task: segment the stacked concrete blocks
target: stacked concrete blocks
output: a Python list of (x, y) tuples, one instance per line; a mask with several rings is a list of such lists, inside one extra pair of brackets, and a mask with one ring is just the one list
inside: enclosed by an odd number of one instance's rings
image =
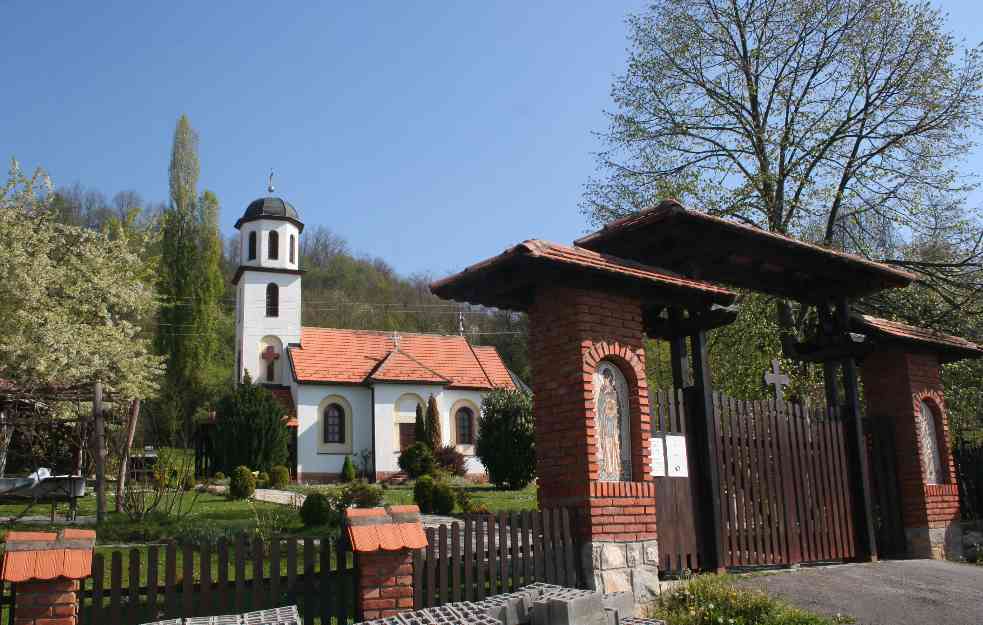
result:
[(250, 612), (242, 614), (234, 614), (200, 617), (180, 618), (153, 622), (145, 625), (301, 625), (301, 619), (296, 605)]

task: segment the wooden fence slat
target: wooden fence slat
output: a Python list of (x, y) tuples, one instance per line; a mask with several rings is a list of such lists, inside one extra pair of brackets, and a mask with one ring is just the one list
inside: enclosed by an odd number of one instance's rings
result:
[[(414, 605), (414, 609), (418, 610), (425, 607), (425, 603), (423, 591), (424, 587), (425, 570), (424, 557), (425, 548), (416, 550), (413, 552), (414, 577), (413, 589)], [(356, 619), (361, 620), (362, 616), (358, 613)]]
[(212, 614), (213, 607), (212, 602), (213, 594), (211, 568), (212, 562), (212, 555), (210, 546), (206, 543), (201, 546), (199, 554), (199, 570), (200, 590), (199, 615), (206, 616)]
[(245, 611), (245, 593), (246, 561), (247, 557), (246, 552), (246, 547), (245, 534), (240, 532), (236, 537), (234, 557), (234, 564), (235, 588), (233, 612), (241, 612)]
[[(332, 571), (332, 575), (334, 580), (332, 597), (334, 609), (333, 614), (335, 621), (338, 625), (347, 625), (349, 615), (348, 604), (349, 599), (347, 565), (348, 556), (344, 539), (338, 538), (331, 542), (335, 555), (335, 565)], [(278, 599), (276, 605), (281, 605)]]
[(147, 595), (146, 608), (144, 618), (144, 622), (150, 622), (158, 620), (159, 609), (158, 606), (158, 578), (159, 556), (159, 546), (153, 545), (148, 548), (147, 571)]
[(544, 543), (542, 539), (541, 513), (537, 511), (530, 512), (532, 524), (532, 534), (534, 565), (534, 580), (541, 582), (546, 580), (545, 571)]
[(781, 431), (779, 425), (781, 402), (773, 399), (769, 401), (769, 412), (767, 422), (769, 434), (769, 445), (772, 500), (771, 507), (773, 517), (772, 521), (775, 543), (775, 549), (773, 563), (780, 564), (788, 564), (787, 540), (785, 534), (785, 509), (783, 504), (784, 490), (784, 485), (782, 481), (782, 467), (783, 457), (781, 443)]
[(186, 615), (195, 616), (193, 601), (194, 595), (194, 558), (193, 547), (189, 544), (183, 546), (182, 555), (182, 615)]
[(427, 606), (436, 606), (436, 571), (437, 557), (436, 530), (432, 527), (427, 527), (426, 531), (428, 542), (426, 561), (426, 596), (425, 601)]
[(447, 525), (441, 524), (438, 528), (437, 573), (438, 600), (440, 605), (447, 604), (449, 595), (448, 570), (448, 546)]
[(520, 515), (514, 512), (509, 515), (508, 527), (509, 531), (510, 579), (510, 587), (514, 590), (518, 588), (522, 585), (521, 578), (521, 550), (519, 546)]
[(126, 617), (127, 621), (134, 623), (138, 622), (140, 611), (140, 582), (141, 552), (136, 548), (132, 548), (129, 552), (127, 581), (129, 591), (128, 604), (126, 612)]
[(463, 563), (461, 557), (461, 525), (456, 521), (451, 524), (451, 555), (450, 560), (452, 569), (451, 574), (452, 602), (458, 602), (462, 600), (461, 576)]
[(281, 548), (281, 537), (277, 535), (272, 537), (270, 547), (270, 574), (269, 597), (269, 605), (276, 607), (277, 606), (286, 605), (281, 600), (281, 567), (282, 561)]
[(562, 535), (562, 522), (559, 508), (552, 509), (552, 521), (551, 523), (554, 535), (554, 549), (555, 567), (557, 572), (558, 585), (568, 585), (564, 561), (565, 552)]
[(794, 487), (792, 481), (791, 454), (788, 442), (788, 408), (786, 402), (780, 401), (776, 403), (775, 419), (776, 447), (779, 459), (778, 465), (781, 499), (783, 527), (782, 531), (784, 560), (784, 564), (797, 564), (801, 559), (798, 550), (795, 526), (796, 520), (793, 513), (794, 509)]
[(270, 606), (264, 604), (266, 590), (264, 586), (265, 568), (264, 564), (265, 552), (265, 545), (263, 540), (258, 536), (254, 536), (252, 543), (252, 552), (251, 575), (249, 587), (250, 591), (248, 595), (249, 610), (256, 610), (263, 609)]
[(93, 579), (92, 599), (90, 615), (91, 613), (90, 623), (96, 624), (104, 622), (103, 597), (105, 566), (103, 554), (95, 553), (93, 557), (92, 575)]
[(805, 418), (802, 413), (802, 406), (793, 403), (790, 422), (792, 435), (793, 455), (796, 467), (796, 498), (799, 523), (799, 541), (803, 561), (811, 561), (813, 557), (811, 521), (811, 511), (807, 501), (810, 496), (808, 478), (808, 464), (806, 460), (806, 437)]
[(724, 551), (723, 557), (725, 566), (734, 566), (737, 560), (738, 548), (736, 529), (737, 525), (736, 508), (737, 500), (735, 484), (736, 474), (736, 466), (734, 458), (732, 423), (728, 398), (718, 394), (715, 398), (715, 410), (718, 416), (718, 429), (720, 433), (721, 472), (722, 508), (727, 510), (726, 515), (722, 515), (721, 528), (725, 533), (726, 538), (722, 543)]
[(499, 566), (499, 577), (501, 585), (501, 593), (509, 592), (508, 547), (508, 538), (507, 515), (503, 512), (499, 512), (497, 519), (498, 528), (497, 539), (497, 550)]
[(303, 541), (303, 573), (304, 577), (303, 590), (303, 617), (305, 625), (313, 625), (316, 617), (315, 570), (314, 542), (312, 537), (306, 537)]
[(766, 485), (765, 518), (767, 534), (768, 550), (767, 564), (774, 564), (780, 561), (779, 553), (780, 551), (778, 529), (780, 525), (774, 505), (776, 500), (774, 469), (775, 458), (772, 446), (773, 434), (770, 424), (774, 409), (773, 400), (766, 400), (761, 402), (762, 410), (759, 430), (762, 437), (761, 443), (764, 463), (763, 470)]
[(121, 598), (122, 582), (122, 553), (118, 551), (113, 551), (111, 558), (111, 574), (110, 597), (110, 619), (113, 624), (122, 624)]
[(567, 571), (566, 579), (569, 586), (574, 587), (578, 587), (578, 577), (574, 551), (575, 547), (573, 543), (569, 513), (568, 509), (564, 508), (561, 512), (562, 516), (562, 524), (565, 560), (565, 564)]
[(555, 561), (553, 551), (553, 536), (552, 525), (549, 510), (545, 510), (540, 512), (542, 523), (546, 577), (547, 583), (556, 583), (557, 577), (555, 567)]
[(742, 545), (741, 552), (738, 564), (742, 565), (752, 563), (751, 555), (754, 549), (750, 531), (751, 524), (749, 504), (750, 496), (750, 478), (748, 473), (750, 462), (747, 440), (746, 421), (743, 417), (746, 413), (743, 403), (733, 399), (733, 411), (735, 419), (735, 448), (738, 455), (738, 473), (740, 480), (738, 493), (739, 497), (739, 515), (740, 521), (738, 529)]
[(500, 594), (499, 585), (500, 580), (499, 573), (499, 560), (498, 556), (499, 548), (499, 542), (496, 518), (492, 515), (487, 515), (488, 563), (489, 595)]
[(295, 604), (299, 604), (298, 596), (299, 592), (297, 585), (297, 555), (297, 539), (293, 537), (289, 537), (286, 544), (287, 548), (287, 589), (289, 600)]
[(474, 539), (473, 528), (473, 520), (470, 516), (465, 518), (464, 527), (464, 589), (463, 600), (468, 601), (473, 601), (475, 596), (473, 584), (474, 579), (475, 552), (473, 543)]
[(220, 614), (227, 613), (232, 610), (231, 601), (231, 596), (229, 590), (229, 554), (228, 543), (225, 537), (221, 537), (218, 542), (218, 586), (215, 601), (216, 612)]
[(482, 516), (475, 519), (475, 531), (476, 535), (475, 542), (476, 566), (476, 599), (480, 601), (486, 598), (486, 576), (487, 572), (485, 528), (485, 517)]
[(825, 469), (822, 451), (822, 442), (820, 416), (820, 412), (813, 408), (810, 424), (812, 437), (812, 446), (811, 451), (817, 495), (816, 502), (816, 512), (818, 533), (820, 548), (820, 560), (829, 560), (831, 550), (829, 542), (827, 516), (828, 496), (825, 485)]
[(828, 532), (830, 547), (830, 555), (832, 559), (842, 559), (841, 545), (837, 533), (838, 528), (837, 517), (837, 502), (835, 484), (832, 478), (835, 470), (832, 461), (831, 437), (832, 431), (828, 412), (824, 411), (824, 418), (821, 423), (822, 445), (822, 451), (825, 468), (825, 478), (828, 507), (826, 511)]
[(531, 527), (531, 513), (527, 510), (520, 513), (521, 521), (521, 548), (523, 556), (521, 560), (521, 574), (524, 585), (531, 583), (535, 578), (533, 567), (534, 560), (531, 545), (532, 544), (530, 535)]
[(165, 618), (175, 618), (179, 616), (179, 612), (177, 586), (177, 573), (176, 569), (177, 561), (177, 547), (175, 543), (170, 543), (166, 546), (165, 555), (165, 585), (164, 589), (165, 595)]
[(318, 577), (319, 582), (318, 587), (318, 594), (319, 611), (321, 623), (330, 625), (331, 620), (330, 607), (331, 598), (337, 602), (336, 588), (331, 584), (332, 580), (330, 563), (331, 557), (331, 542), (326, 536), (320, 540), (320, 569)]
[(840, 471), (842, 488), (844, 495), (843, 501), (845, 513), (845, 527), (847, 534), (846, 544), (847, 548), (845, 558), (853, 558), (856, 553), (856, 542), (854, 530), (852, 507), (852, 500), (849, 489), (853, 486), (849, 478), (846, 447), (846, 435), (844, 431), (845, 425), (842, 414), (836, 424), (835, 433), (837, 446), (839, 453), (838, 464)]

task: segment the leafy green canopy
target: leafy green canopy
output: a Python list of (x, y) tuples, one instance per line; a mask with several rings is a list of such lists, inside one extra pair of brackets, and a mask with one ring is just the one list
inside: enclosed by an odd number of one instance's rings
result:
[(514, 490), (523, 488), (531, 482), (535, 475), (535, 439), (531, 397), (518, 391), (498, 389), (491, 392), (483, 399), (476, 444), (476, 454), (488, 471), (489, 479), (496, 487)]
[(49, 210), (50, 184), (40, 170), (28, 179), (13, 160), (7, 183), (0, 190), (0, 286), (0, 377), (9, 379), (26, 392), (87, 387), (98, 380), (117, 397), (142, 398), (153, 396), (164, 367), (161, 359), (151, 352), (151, 340), (140, 328), (157, 310), (154, 292), (143, 257), (148, 241), (142, 235), (121, 229), (113, 236), (79, 227), (57, 223)]
[(247, 377), (243, 383), (236, 385), (219, 400), (216, 407), (216, 422), (213, 435), (213, 445), (217, 467), (228, 472), (241, 464), (255, 470), (270, 471), (273, 466), (287, 464), (289, 431), (283, 419), (283, 407), (266, 388), (252, 383)]

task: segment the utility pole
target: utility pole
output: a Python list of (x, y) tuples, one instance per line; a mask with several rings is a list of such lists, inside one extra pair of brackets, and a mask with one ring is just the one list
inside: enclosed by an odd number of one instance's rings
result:
[(106, 504), (105, 497), (105, 463), (106, 457), (103, 406), (103, 391), (101, 382), (96, 382), (94, 388), (93, 411), (95, 447), (96, 494), (97, 514), (97, 524), (103, 523), (105, 519)]

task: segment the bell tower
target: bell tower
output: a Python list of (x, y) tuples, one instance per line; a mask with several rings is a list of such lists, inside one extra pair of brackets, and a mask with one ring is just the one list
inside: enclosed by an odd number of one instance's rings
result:
[(272, 172), (268, 189), (270, 195), (251, 202), (235, 225), (239, 232), (239, 266), (233, 279), (236, 290), (236, 381), (242, 381), (247, 372), (254, 382), (273, 385), (288, 385), (290, 381), (289, 365), (285, 350), (292, 344), (299, 344), (301, 333), (301, 271), (299, 267), (299, 238), (304, 226), (293, 206), (282, 198), (273, 196)]

